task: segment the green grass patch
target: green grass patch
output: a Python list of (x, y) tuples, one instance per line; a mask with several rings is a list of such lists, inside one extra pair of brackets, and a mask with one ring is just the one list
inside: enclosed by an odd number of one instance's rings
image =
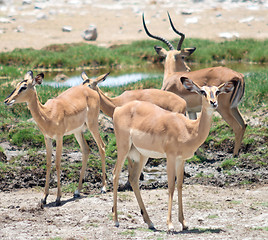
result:
[(268, 231), (268, 226), (263, 226), (265, 227), (257, 227), (251, 228), (254, 230), (259, 230)]
[(219, 215), (217, 214), (212, 214), (208, 216), (208, 219), (214, 219), (219, 218)]
[(20, 129), (19, 127), (14, 129), (9, 132), (9, 140), (14, 144), (20, 147), (23, 145), (32, 146), (40, 146), (38, 147), (44, 146), (44, 138), (42, 134), (41, 134), (39, 130), (33, 127), (21, 128)]
[(134, 237), (136, 234), (134, 230), (127, 230), (122, 232), (121, 231), (120, 235), (124, 235)]
[[(35, 50), (31, 48), (23, 49), (16, 49), (10, 52), (4, 52), (0, 53), (0, 64), (4, 71), (1, 71), (1, 76), (7, 76), (7, 71), (13, 71), (13, 76), (19, 76), (20, 72), (14, 71), (18, 68), (26, 68), (30, 69), (41, 68), (59, 68), (74, 69), (79, 67), (90, 66), (103, 67), (115, 69), (119, 66), (122, 67), (143, 66), (149, 63), (159, 62), (159, 58), (154, 50), (153, 46), (157, 44), (166, 47), (163, 43), (157, 42), (153, 40), (144, 40), (142, 41), (136, 41), (126, 45), (119, 45), (108, 48), (100, 47), (84, 43), (56, 45), (52, 45), (39, 50)], [(232, 41), (225, 41), (220, 43), (208, 40), (194, 39), (188, 39), (184, 40), (184, 46), (193, 46), (197, 47), (197, 51), (188, 60), (200, 63), (204, 63), (221, 62), (222, 60), (231, 61), (238, 61), (264, 63), (268, 63), (268, 52), (267, 48), (268, 40), (241, 39)], [(177, 42), (179, 39), (173, 39)]]
[(233, 168), (236, 164), (236, 160), (232, 158), (233, 159), (228, 159), (223, 161), (220, 166), (221, 166), (221, 168), (225, 170), (229, 170)]

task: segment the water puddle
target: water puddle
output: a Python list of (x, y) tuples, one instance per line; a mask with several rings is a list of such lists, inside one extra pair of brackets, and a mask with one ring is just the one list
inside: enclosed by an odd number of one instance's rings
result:
[[(131, 73), (129, 74), (125, 74), (117, 76), (108, 76), (106, 80), (98, 85), (98, 86), (109, 87), (114, 87), (129, 84), (127, 83), (132, 83), (143, 80), (155, 78), (158, 78), (162, 76), (162, 74), (142, 73)], [(75, 77), (70, 77), (70, 78), (63, 82), (59, 82), (51, 81), (44, 82), (44, 85), (47, 85), (55, 87), (71, 87), (76, 86), (82, 83), (82, 79), (81, 76), (73, 76)]]

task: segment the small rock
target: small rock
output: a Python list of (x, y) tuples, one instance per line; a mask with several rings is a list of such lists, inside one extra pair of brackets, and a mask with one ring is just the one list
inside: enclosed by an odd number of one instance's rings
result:
[(22, 4), (24, 5), (28, 5), (32, 4), (32, 1), (30, 0), (23, 0)]
[(63, 26), (62, 29), (63, 32), (71, 32), (72, 31), (72, 27), (70, 26)]
[(36, 17), (38, 20), (47, 19), (47, 15), (44, 13), (39, 13)]
[(219, 36), (219, 37), (227, 39), (238, 38), (240, 37), (239, 33), (235, 32), (232, 33), (228, 32), (222, 32), (224, 33), (220, 33)]
[(22, 26), (18, 26), (15, 30), (15, 32), (20, 32), (18, 33), (24, 32), (24, 28)]
[(68, 78), (69, 77), (64, 74), (57, 74), (53, 80), (57, 82), (62, 82), (67, 80)]
[(244, 18), (238, 21), (241, 23), (248, 23), (255, 19), (253, 16), (249, 16), (251, 17)]
[(11, 23), (10, 19), (2, 17), (1, 19), (0, 17), (0, 23)]
[(181, 14), (184, 15), (190, 15), (194, 12), (190, 9), (185, 9), (181, 11)]
[(85, 39), (87, 41), (93, 41), (97, 39), (97, 29), (95, 25), (90, 25), (88, 29), (85, 30), (82, 34), (83, 39)]
[(185, 21), (186, 24), (193, 24), (198, 23), (198, 17), (190, 17), (192, 18), (187, 18)]

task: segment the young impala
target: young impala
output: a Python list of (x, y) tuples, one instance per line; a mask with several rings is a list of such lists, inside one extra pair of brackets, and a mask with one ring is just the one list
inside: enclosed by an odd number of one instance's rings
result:
[(179, 211), (179, 221), (182, 225), (183, 229), (187, 229), (186, 223), (184, 219), (182, 201), (182, 187), (184, 171), (184, 162), (193, 156), (198, 147), (203, 143), (208, 136), (212, 120), (213, 111), (218, 107), (218, 95), (231, 92), (234, 87), (233, 82), (228, 82), (223, 84), (218, 87), (214, 86), (210, 87), (206, 86), (201, 87), (186, 77), (181, 77), (182, 84), (188, 91), (195, 92), (202, 97), (202, 110), (200, 116), (195, 120), (191, 120), (187, 118), (182, 114), (167, 111), (149, 102), (133, 101), (115, 109), (113, 121), (117, 145), (117, 153), (118, 157), (113, 174), (113, 192), (114, 196), (113, 213), (113, 218), (115, 226), (119, 226), (117, 211), (117, 191), (120, 171), (126, 158), (129, 158), (133, 162), (129, 174), (129, 181), (132, 187), (138, 202), (144, 220), (148, 225), (149, 228), (155, 228), (149, 217), (145, 208), (140, 192), (138, 183), (140, 174), (149, 157), (158, 158), (167, 158), (168, 191), (169, 193), (167, 222), (169, 231), (174, 229), (171, 218), (173, 195), (175, 187), (175, 179), (177, 178), (178, 201)]
[(145, 101), (153, 103), (166, 110), (185, 114), (186, 110), (186, 103), (184, 99), (173, 93), (156, 89), (142, 89), (136, 90), (126, 91), (117, 97), (111, 98), (105, 95), (97, 85), (101, 82), (105, 80), (106, 78), (89, 79), (86, 73), (84, 71), (81, 76), (85, 84), (87, 85), (98, 93), (100, 97), (100, 109), (109, 117), (113, 118), (113, 114), (116, 107), (121, 106), (131, 101), (136, 100)]
[[(57, 182), (57, 192), (56, 205), (60, 205), (61, 192), (60, 179), (60, 169), (63, 139), (63, 135), (69, 135), (73, 133), (81, 148), (82, 152), (82, 166), (78, 188), (75, 192), (74, 197), (78, 197), (82, 188), (82, 181), (83, 181), (90, 149), (84, 137), (83, 132), (87, 126), (98, 145), (102, 163), (103, 185), (102, 191), (106, 191), (105, 155), (105, 147), (98, 130), (98, 119), (100, 104), (99, 95), (94, 91), (83, 84), (70, 88), (55, 98), (48, 100), (43, 106), (39, 101), (35, 87), (37, 85), (41, 84), (45, 75), (42, 73), (34, 77), (32, 71), (28, 71), (25, 76), (23, 81), (19, 83), (11, 94), (4, 101), (6, 105), (11, 106), (15, 103), (19, 103), (26, 102), (33, 117), (44, 136), (45, 140), (47, 156), (47, 165), (46, 180), (44, 196), (41, 203), (46, 204), (47, 197), (49, 193), (49, 187), (52, 152), (52, 139), (56, 139), (56, 160)], [(98, 78), (107, 77), (103, 75)]]
[(234, 132), (235, 136), (235, 144), (233, 152), (234, 156), (238, 155), (241, 144), (246, 127), (246, 125), (238, 109), (238, 105), (244, 94), (245, 84), (243, 75), (228, 68), (224, 67), (215, 67), (207, 68), (191, 72), (184, 59), (194, 52), (196, 48), (187, 48), (181, 49), (182, 44), (185, 37), (184, 34), (176, 30), (168, 13), (171, 26), (174, 31), (181, 36), (181, 37), (176, 50), (168, 40), (151, 34), (147, 29), (143, 14), (143, 23), (145, 31), (149, 37), (162, 41), (167, 45), (169, 49), (168, 51), (161, 47), (155, 45), (155, 50), (161, 57), (165, 58), (164, 69), (164, 75), (162, 87), (162, 90), (170, 91), (185, 99), (187, 103), (187, 110), (188, 114), (191, 119), (196, 119), (196, 112), (200, 112), (202, 103), (201, 97), (195, 93), (187, 91), (182, 85), (180, 78), (183, 76), (191, 79), (200, 86), (217, 86), (230, 81), (234, 81), (234, 90), (229, 94), (224, 94), (219, 97), (219, 105), (217, 110), (226, 122), (230, 125)]

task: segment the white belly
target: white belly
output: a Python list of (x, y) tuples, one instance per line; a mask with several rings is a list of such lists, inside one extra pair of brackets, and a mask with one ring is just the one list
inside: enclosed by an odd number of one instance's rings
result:
[(64, 133), (64, 136), (73, 134), (77, 132), (82, 132), (86, 130), (86, 126), (83, 122), (83, 124), (77, 128), (71, 130)]
[(137, 149), (143, 156), (153, 158), (166, 158), (166, 154), (165, 153), (155, 152), (157, 151), (152, 151), (145, 149), (135, 147), (137, 148)]

